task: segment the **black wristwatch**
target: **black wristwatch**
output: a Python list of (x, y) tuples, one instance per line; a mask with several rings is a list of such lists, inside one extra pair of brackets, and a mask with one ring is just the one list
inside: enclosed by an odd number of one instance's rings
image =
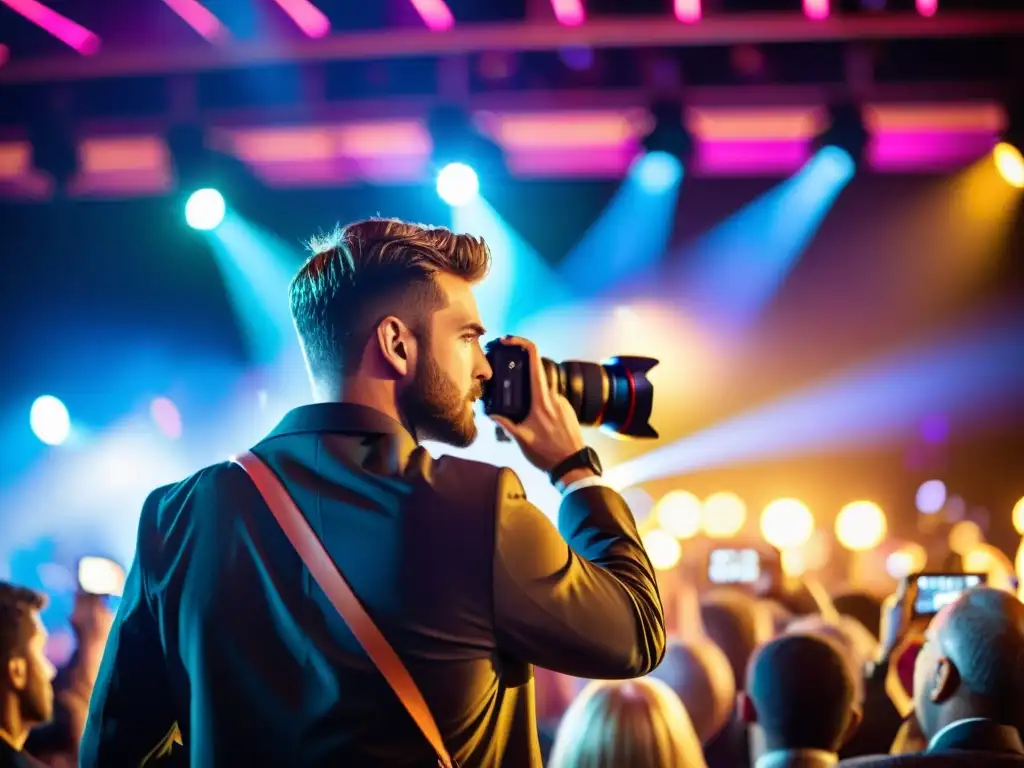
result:
[(577, 469), (588, 469), (598, 476), (602, 475), (603, 470), (598, 455), (594, 449), (586, 447), (563, 460), (550, 471), (549, 476), (552, 483), (556, 484), (568, 473)]

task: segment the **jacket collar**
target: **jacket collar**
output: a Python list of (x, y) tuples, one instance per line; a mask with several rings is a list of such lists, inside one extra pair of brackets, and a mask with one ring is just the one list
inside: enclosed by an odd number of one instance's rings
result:
[(1011, 753), (1024, 755), (1024, 744), (1016, 728), (1001, 724), (993, 720), (978, 718), (969, 718), (949, 724), (938, 732), (930, 741), (927, 753), (948, 750), (964, 750)]
[(389, 435), (416, 443), (412, 436), (402, 424), (385, 414), (370, 407), (349, 403), (339, 403), (319, 403), (300, 406), (289, 411), (267, 437), (267, 439), (290, 434), (314, 432), (333, 433)]

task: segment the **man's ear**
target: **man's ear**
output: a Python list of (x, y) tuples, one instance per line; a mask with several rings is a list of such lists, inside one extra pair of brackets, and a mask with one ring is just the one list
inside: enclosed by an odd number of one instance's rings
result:
[(848, 743), (859, 727), (862, 721), (863, 717), (862, 711), (858, 707), (853, 707), (850, 711), (848, 723), (840, 741), (840, 747)]
[(7, 661), (6, 676), (9, 683), (13, 690), (22, 691), (28, 686), (28, 669), (26, 657), (21, 656), (13, 656)]
[(936, 673), (932, 688), (929, 694), (930, 700), (937, 704), (941, 704), (949, 700), (957, 690), (960, 682), (959, 673), (952, 661), (947, 657), (942, 657), (938, 660)]
[(744, 724), (751, 725), (758, 723), (758, 718), (756, 708), (752, 699), (746, 692), (740, 691), (737, 695), (737, 709), (741, 720)]
[(410, 375), (415, 367), (416, 351), (416, 340), (414, 335), (406, 324), (400, 319), (394, 316), (388, 316), (377, 325), (376, 338), (378, 349), (388, 368), (394, 371), (397, 376), (402, 377)]

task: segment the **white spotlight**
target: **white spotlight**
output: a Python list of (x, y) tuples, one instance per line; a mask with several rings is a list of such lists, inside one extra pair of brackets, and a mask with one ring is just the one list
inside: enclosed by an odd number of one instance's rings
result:
[(479, 193), (479, 180), (475, 171), (468, 165), (456, 162), (445, 165), (438, 175), (436, 185), (438, 194), (444, 202), (454, 207), (460, 207), (466, 205), (477, 197)]
[(223, 196), (216, 189), (204, 188), (191, 193), (186, 203), (185, 210), (186, 221), (190, 227), (203, 231), (213, 230), (223, 221), (226, 211), (226, 205)]
[(36, 399), (31, 407), (30, 414), (30, 425), (36, 436), (44, 443), (51, 445), (60, 445), (67, 439), (70, 433), (70, 418), (66, 406), (56, 397), (49, 395), (45, 395)]

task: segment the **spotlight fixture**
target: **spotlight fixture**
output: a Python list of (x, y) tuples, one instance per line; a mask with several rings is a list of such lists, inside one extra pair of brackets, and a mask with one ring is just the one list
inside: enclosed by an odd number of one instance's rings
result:
[(846, 152), (856, 165), (860, 165), (863, 161), (869, 138), (868, 132), (865, 126), (859, 105), (851, 103), (843, 103), (829, 108), (829, 125), (813, 142), (815, 151), (828, 147), (834, 147)]
[(458, 105), (444, 104), (436, 107), (429, 113), (426, 120), (433, 144), (432, 160), (437, 171), (451, 164), (461, 164), (475, 169), (483, 175), (501, 174), (505, 167), (505, 160), (503, 151), (497, 144), (479, 132), (473, 123), (471, 116)]
[(664, 153), (675, 157), (685, 168), (692, 158), (694, 146), (693, 138), (683, 120), (683, 106), (680, 100), (669, 100), (655, 101), (649, 108), (654, 121), (652, 129), (642, 141), (643, 148), (648, 153)]

